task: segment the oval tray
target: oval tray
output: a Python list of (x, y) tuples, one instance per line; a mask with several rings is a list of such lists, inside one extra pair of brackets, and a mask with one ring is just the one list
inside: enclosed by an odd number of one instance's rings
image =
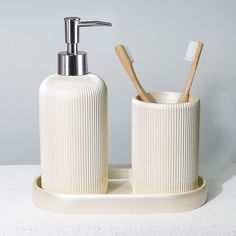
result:
[(41, 188), (41, 177), (36, 178), (33, 184), (33, 203), (38, 207), (52, 212), (73, 214), (88, 213), (172, 213), (193, 210), (203, 205), (207, 199), (207, 187), (206, 180), (200, 176), (198, 181), (199, 185), (197, 189), (188, 192), (173, 194), (136, 194), (132, 192), (131, 175), (131, 169), (126, 168), (109, 169), (109, 182), (107, 194), (88, 194), (84, 195), (70, 194), (60, 194), (47, 191)]

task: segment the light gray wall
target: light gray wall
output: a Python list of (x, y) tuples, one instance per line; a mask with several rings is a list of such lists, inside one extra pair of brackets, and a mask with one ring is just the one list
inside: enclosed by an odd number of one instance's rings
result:
[(89, 0), (55, 1), (9, 0), (0, 2), (0, 130), (0, 164), (18, 164), (39, 163), (38, 112), (38, 89), (41, 82), (46, 76), (56, 72), (57, 52), (65, 49), (63, 16), (79, 16), (86, 20), (104, 20), (113, 22), (113, 28), (96, 28), (82, 29), (81, 40), (81, 49), (87, 50), (89, 58), (89, 70), (103, 77), (107, 84), (109, 91), (110, 162), (113, 164), (130, 162), (130, 107), (131, 97), (135, 95), (134, 88), (118, 62), (114, 52), (114, 46), (121, 42), (128, 46), (135, 60), (135, 68), (140, 79), (147, 90), (158, 91), (180, 91), (186, 78), (189, 64), (183, 60), (188, 40), (203, 41), (205, 46), (193, 86), (192, 93), (200, 97), (202, 102), (201, 113), (201, 160), (212, 162), (231, 162), (236, 161), (236, 104), (236, 69), (235, 65), (236, 45), (236, 1), (225, 0), (221, 1), (207, 0), (172, 1), (168, 0), (156, 1), (93, 1)]

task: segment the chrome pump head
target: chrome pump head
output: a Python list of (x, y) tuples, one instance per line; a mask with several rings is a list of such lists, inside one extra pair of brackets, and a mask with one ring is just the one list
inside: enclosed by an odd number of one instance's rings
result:
[(66, 76), (69, 76), (84, 75), (88, 73), (87, 58), (87, 53), (83, 51), (79, 51), (78, 49), (79, 39), (80, 27), (103, 26), (112, 26), (112, 24), (108, 22), (96, 21), (80, 21), (80, 17), (66, 17), (65, 19), (64, 17), (65, 25), (65, 41), (67, 45), (67, 51), (59, 52), (58, 55), (58, 74)]

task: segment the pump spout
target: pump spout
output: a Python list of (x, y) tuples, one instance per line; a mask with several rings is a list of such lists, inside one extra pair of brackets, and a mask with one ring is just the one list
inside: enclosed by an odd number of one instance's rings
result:
[(97, 21), (81, 21), (79, 25), (79, 27), (84, 27), (99, 26), (111, 26), (113, 25), (109, 22)]
[(80, 21), (80, 18), (78, 17), (66, 17), (65, 19), (64, 17), (65, 25), (65, 41), (67, 44), (71, 44), (73, 45), (68, 45), (67, 48), (68, 53), (76, 53), (78, 50), (78, 46), (72, 44), (78, 44), (79, 42), (79, 33), (80, 27), (84, 27), (101, 26), (111, 26), (113, 25), (109, 22), (97, 21)]

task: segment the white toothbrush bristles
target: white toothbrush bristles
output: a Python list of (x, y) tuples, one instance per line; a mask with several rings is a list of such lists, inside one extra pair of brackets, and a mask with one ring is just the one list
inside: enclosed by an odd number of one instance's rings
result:
[(125, 44), (124, 46), (125, 50), (132, 64), (134, 61), (134, 59), (129, 49)]
[(199, 44), (198, 42), (190, 41), (188, 45), (188, 46), (185, 56), (185, 60), (188, 61), (193, 62), (198, 48)]

